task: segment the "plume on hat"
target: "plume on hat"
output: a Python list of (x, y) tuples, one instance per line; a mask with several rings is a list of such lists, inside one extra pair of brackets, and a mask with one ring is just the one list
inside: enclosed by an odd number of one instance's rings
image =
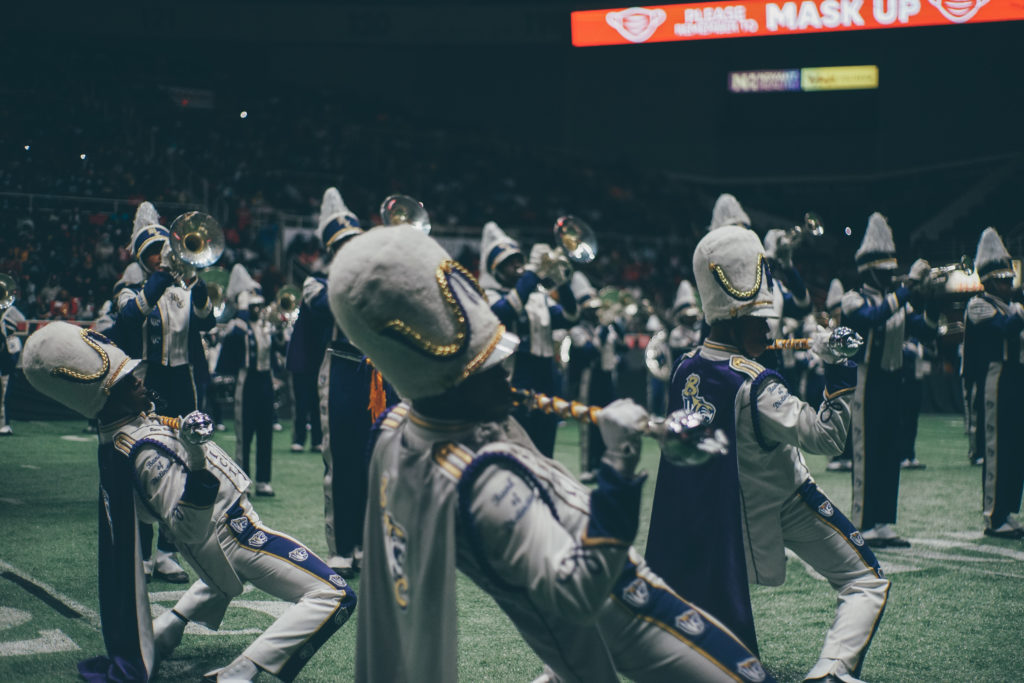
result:
[(318, 223), (317, 234), (325, 248), (329, 249), (339, 246), (345, 240), (363, 232), (357, 217), (345, 204), (338, 189), (334, 187), (330, 187), (325, 190), (322, 200)]
[(987, 227), (982, 233), (978, 243), (975, 261), (975, 267), (981, 282), (991, 279), (1010, 278), (1014, 277), (1014, 273), (1010, 254), (1004, 245), (998, 232), (992, 227)]
[(841, 281), (837, 278), (833, 278), (830, 283), (826, 296), (825, 305), (826, 309), (830, 310), (841, 305), (841, 301), (844, 293), (844, 289)]
[(574, 271), (570, 283), (570, 287), (575, 298), (578, 304), (582, 306), (600, 306), (600, 300), (597, 295), (597, 291), (593, 286), (585, 274), (579, 271)]
[(737, 225), (750, 228), (751, 220), (738, 201), (732, 194), (726, 193), (722, 193), (717, 199), (714, 205), (712, 214), (711, 223), (708, 229), (712, 230), (729, 225)]
[(684, 279), (679, 283), (672, 308), (674, 314), (695, 315), (699, 312), (697, 302), (696, 291), (690, 281)]
[(865, 235), (860, 246), (855, 254), (855, 262), (859, 272), (875, 269), (884, 270), (895, 270), (897, 266), (896, 251), (892, 231), (885, 217), (880, 212), (873, 212), (869, 218)]
[(241, 310), (253, 304), (263, 303), (262, 288), (242, 264), (236, 263), (231, 270), (225, 296), (226, 300), (232, 304), (236, 309)]
[(516, 254), (522, 253), (517, 242), (510, 237), (493, 221), (488, 221), (483, 227), (481, 238), (480, 255), (480, 284), (485, 289), (498, 289), (499, 285), (495, 277), (498, 267), (508, 258)]

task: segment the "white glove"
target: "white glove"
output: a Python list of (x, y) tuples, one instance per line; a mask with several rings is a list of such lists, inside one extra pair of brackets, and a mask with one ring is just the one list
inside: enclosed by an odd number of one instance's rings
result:
[(811, 336), (811, 351), (821, 359), (825, 363), (831, 365), (844, 360), (844, 357), (836, 354), (829, 346), (828, 342), (831, 337), (832, 331), (819, 325), (815, 331)]
[(648, 421), (648, 414), (644, 409), (630, 399), (618, 399), (600, 410), (597, 417), (597, 423), (606, 448), (602, 461), (615, 469), (626, 478), (632, 477), (640, 456), (642, 436)]
[(1011, 317), (1015, 315), (1024, 318), (1024, 307), (1021, 303), (1017, 302), (1011, 302), (1009, 306), (1008, 312)]
[(572, 267), (564, 253), (559, 249), (552, 249), (549, 245), (538, 243), (531, 248), (529, 260), (525, 269), (535, 272), (541, 279), (551, 282), (556, 287), (563, 285), (568, 281), (572, 273)]
[(930, 278), (929, 274), (930, 266), (926, 260), (922, 259), (917, 259), (911, 266), (908, 276), (911, 287), (917, 288), (921, 288), (929, 284)]
[(188, 456), (187, 463), (190, 470), (195, 471), (206, 468), (206, 456), (203, 444), (211, 440), (214, 430), (214, 423), (208, 415), (199, 411), (194, 411), (182, 418), (179, 428), (179, 439), (185, 447)]

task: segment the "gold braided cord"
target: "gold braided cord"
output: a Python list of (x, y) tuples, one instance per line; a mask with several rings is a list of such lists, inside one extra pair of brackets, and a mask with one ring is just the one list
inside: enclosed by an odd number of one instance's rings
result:
[(465, 379), (475, 372), (491, 355), (506, 332), (505, 326), (499, 324), (494, 336), (488, 344), (464, 369), (460, 377), (460, 381)]
[(110, 375), (108, 379), (104, 384), (103, 389), (105, 393), (109, 395), (114, 383), (116, 382), (120, 375), (122, 370), (131, 360), (129, 357), (125, 357), (114, 372)]
[(90, 383), (97, 381), (104, 377), (110, 368), (109, 358), (106, 352), (94, 341), (89, 336), (90, 329), (86, 328), (82, 328), (80, 335), (85, 343), (91, 347), (99, 354), (102, 361), (102, 366), (100, 370), (93, 374), (84, 374), (63, 366), (58, 367), (51, 369), (51, 375), (74, 381)]
[(714, 262), (709, 263), (709, 267), (724, 290), (734, 298), (742, 300), (747, 300), (753, 298), (761, 288), (763, 269), (763, 254), (758, 254), (756, 266), (755, 280), (752, 288), (745, 290), (739, 290), (730, 282), (728, 277), (720, 266)]
[(176, 418), (164, 416), (157, 416), (159, 420), (163, 425), (172, 429), (176, 430), (180, 429), (180, 420)]
[[(435, 358), (449, 358), (465, 349), (467, 338), (467, 321), (465, 313), (451, 289), (448, 278), (454, 270), (468, 276), (467, 271), (452, 259), (445, 259), (435, 272), (435, 277), (443, 298), (454, 316), (457, 329), (454, 341), (447, 343), (436, 342), (429, 339), (424, 334), (397, 318), (387, 322), (384, 327), (384, 331), (393, 331), (420, 350)], [(470, 275), (470, 281), (474, 282)]]

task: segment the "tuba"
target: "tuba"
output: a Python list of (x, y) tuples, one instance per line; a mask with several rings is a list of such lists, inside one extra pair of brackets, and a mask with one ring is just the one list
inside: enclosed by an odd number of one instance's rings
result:
[(196, 211), (189, 211), (175, 218), (169, 229), (169, 239), (173, 272), (182, 285), (188, 288), (187, 281), (192, 279), (190, 271), (207, 267), (217, 262), (223, 253), (225, 246), (224, 233), (217, 220), (208, 214)]
[(420, 230), (425, 234), (429, 234), (431, 230), (429, 215), (422, 203), (409, 196), (401, 194), (393, 194), (385, 198), (380, 207), (380, 214), (383, 225), (388, 226), (404, 224), (410, 225)]
[(0, 311), (5, 310), (13, 305), (16, 299), (17, 289), (17, 285), (15, 279), (7, 273), (0, 273)]
[(555, 223), (553, 229), (556, 244), (553, 249), (543, 255), (546, 263), (557, 263), (562, 276), (562, 280), (568, 281), (571, 276), (572, 264), (589, 264), (596, 258), (598, 247), (596, 235), (591, 227), (583, 220), (571, 215), (566, 215), (558, 218)]
[(291, 284), (283, 286), (277, 293), (276, 302), (278, 309), (283, 316), (293, 321), (298, 315), (298, 311), (301, 304), (302, 292), (300, 288)]

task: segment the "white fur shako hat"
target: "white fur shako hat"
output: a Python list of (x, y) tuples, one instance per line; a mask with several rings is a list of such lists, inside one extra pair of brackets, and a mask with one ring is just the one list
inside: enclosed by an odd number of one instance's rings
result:
[(141, 259), (143, 254), (152, 244), (165, 243), (169, 240), (169, 231), (159, 223), (160, 217), (153, 204), (144, 200), (138, 207), (134, 219), (131, 246), (132, 255), (137, 259)]
[(228, 284), (224, 297), (238, 310), (243, 310), (252, 305), (263, 304), (265, 301), (262, 295), (262, 288), (242, 264), (236, 263), (230, 272)]
[(690, 316), (694, 316), (698, 314), (700, 309), (697, 306), (696, 292), (690, 281), (684, 279), (679, 284), (676, 294), (672, 310), (674, 314), (681, 314)]
[(826, 296), (825, 303), (826, 310), (830, 310), (841, 305), (842, 298), (844, 293), (844, 288), (841, 282), (837, 277), (831, 280)]
[(570, 286), (575, 299), (580, 306), (593, 307), (599, 307), (601, 304), (597, 291), (586, 276), (586, 275), (579, 271), (574, 271), (570, 282)]
[(489, 221), (483, 227), (480, 250), (481, 270), (486, 272), (493, 276), (502, 262), (511, 256), (522, 253), (517, 242), (511, 238), (493, 221)]
[(324, 247), (329, 250), (340, 245), (345, 240), (364, 232), (357, 217), (345, 204), (337, 188), (331, 186), (325, 190), (322, 201), (318, 224), (317, 233)]
[(402, 397), (410, 400), (440, 395), (474, 373), (492, 367), (512, 354), (520, 340), (505, 330), (491, 310), (473, 276), (457, 263), (436, 241), (412, 226), (401, 225), (376, 228), (352, 239), (333, 259), (328, 278), (329, 304), (336, 320), (353, 344), (366, 354)]
[(990, 279), (1013, 278), (1014, 273), (1010, 255), (1004, 245), (998, 232), (992, 227), (988, 227), (983, 231), (979, 240), (974, 264), (979, 278), (983, 282)]
[(764, 248), (767, 257), (772, 258), (777, 258), (777, 252), (779, 241), (785, 234), (785, 230), (779, 229), (771, 229), (766, 232), (763, 241)]
[(740, 226), (732, 225), (715, 229), (704, 236), (695, 249), (693, 257), (693, 268), (705, 318), (710, 323), (747, 316), (774, 318), (778, 316), (774, 308), (773, 283), (760, 239), (753, 231)]
[(855, 254), (855, 262), (857, 266), (858, 272), (875, 269), (882, 270), (895, 270), (897, 266), (896, 252), (892, 231), (885, 217), (879, 211), (870, 215), (865, 235), (861, 244)]
[(95, 418), (103, 408), (114, 385), (133, 371), (140, 361), (129, 357), (109, 339), (95, 331), (58, 320), (43, 327), (28, 337), (23, 350), (23, 370), (28, 381), (36, 390), (89, 418)]
[(735, 197), (728, 193), (723, 193), (717, 199), (713, 208), (711, 222), (707, 230), (714, 230), (727, 225), (736, 225), (749, 228), (751, 224), (751, 220)]

